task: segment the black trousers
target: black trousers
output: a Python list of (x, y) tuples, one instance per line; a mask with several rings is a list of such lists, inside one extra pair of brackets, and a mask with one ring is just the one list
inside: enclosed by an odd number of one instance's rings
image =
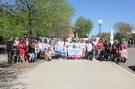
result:
[(37, 59), (38, 59), (42, 58), (40, 57), (41, 53), (41, 49), (40, 51), (37, 55)]
[(8, 63), (14, 63), (14, 56), (12, 52), (9, 52), (8, 55)]
[(123, 59), (121, 56), (120, 61), (120, 62), (125, 63), (127, 59), (124, 57)]

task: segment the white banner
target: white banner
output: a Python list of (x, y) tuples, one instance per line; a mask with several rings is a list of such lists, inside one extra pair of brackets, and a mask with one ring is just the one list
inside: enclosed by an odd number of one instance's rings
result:
[(68, 57), (71, 58), (82, 58), (82, 49), (76, 48), (69, 48), (68, 51)]

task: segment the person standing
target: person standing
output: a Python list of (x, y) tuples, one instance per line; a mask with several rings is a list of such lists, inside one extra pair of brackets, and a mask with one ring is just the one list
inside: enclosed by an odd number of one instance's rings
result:
[(19, 41), (18, 47), (17, 47), (20, 53), (20, 58), (22, 62), (25, 62), (25, 53), (27, 49), (27, 47), (24, 41), (22, 41), (24, 40), (20, 38), (20, 43)]
[(13, 52), (14, 58), (14, 62), (17, 63), (18, 59), (19, 52), (17, 48), (17, 47), (19, 43), (19, 37), (15, 37), (15, 40), (13, 46)]
[(96, 38), (94, 38), (92, 42), (94, 47), (95, 45), (96, 47), (97, 43), (98, 43)]
[(27, 49), (26, 53), (25, 54), (25, 58), (27, 63), (28, 61), (28, 50), (29, 42), (29, 38), (27, 38), (29, 37), (25, 38), (25, 42)]
[(41, 50), (40, 47), (40, 42), (37, 40), (36, 39), (35, 46), (35, 60), (39, 61), (40, 59)]
[[(36, 52), (37, 53), (37, 58), (39, 60), (41, 59), (41, 53), (43, 52), (43, 45), (40, 39), (38, 37), (36, 41), (35, 51), (36, 51), (36, 47), (39, 50), (39, 52), (38, 51)], [(37, 52), (38, 52), (38, 53)]]
[(53, 48), (54, 49), (55, 49), (56, 41), (53, 37), (52, 35), (51, 38), (49, 41), (49, 46), (50, 44)]
[(47, 39), (44, 39), (43, 48), (44, 56), (44, 60), (46, 60), (45, 52), (46, 52), (49, 46), (48, 42), (47, 44)]
[(105, 50), (106, 50), (108, 55), (108, 59), (110, 59), (111, 55), (111, 48), (112, 50), (110, 40), (105, 40), (104, 44)]
[(64, 42), (62, 38), (60, 38), (56, 45), (56, 48), (59, 53), (58, 54), (58, 58), (61, 59), (62, 59), (62, 54), (64, 47)]
[(91, 42), (89, 41), (87, 41), (86, 48), (86, 55), (87, 53), (86, 57), (88, 60), (91, 55), (92, 47), (93, 47)]
[(118, 40), (115, 40), (112, 46), (113, 49), (114, 47), (114, 46), (118, 49), (119, 49), (119, 45)]
[(13, 37), (10, 37), (9, 42), (8, 40), (6, 45), (7, 47), (8, 60), (8, 63), (13, 63), (14, 59), (13, 58), (13, 46), (14, 42), (13, 41)]

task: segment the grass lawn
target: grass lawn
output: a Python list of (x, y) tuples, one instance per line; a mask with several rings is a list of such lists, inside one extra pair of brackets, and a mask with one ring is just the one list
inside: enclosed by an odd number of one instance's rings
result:
[(0, 45), (0, 48), (6, 48), (6, 45)]

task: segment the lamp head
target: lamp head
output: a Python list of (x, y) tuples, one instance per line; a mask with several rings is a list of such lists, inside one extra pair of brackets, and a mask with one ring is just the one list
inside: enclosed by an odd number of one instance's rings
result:
[(98, 19), (98, 23), (100, 26), (103, 22), (104, 21), (100, 19), (99, 21)]

